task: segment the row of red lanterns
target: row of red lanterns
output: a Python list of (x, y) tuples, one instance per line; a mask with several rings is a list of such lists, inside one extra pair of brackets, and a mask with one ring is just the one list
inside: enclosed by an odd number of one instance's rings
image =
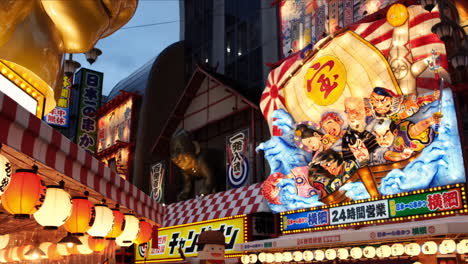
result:
[(87, 193), (82, 197), (71, 197), (64, 189), (63, 181), (58, 186), (45, 186), (41, 178), (37, 173), (37, 169), (35, 165), (32, 170), (19, 169), (12, 175), (5, 173), (1, 168), (8, 167), (5, 162), (6, 158), (0, 155), (0, 183), (3, 188), (0, 192), (1, 200), (4, 209), (19, 219), (29, 218), (32, 214), (36, 222), (48, 230), (54, 230), (61, 226), (70, 234), (61, 241), (63, 242), (78, 243), (76, 237), (82, 236), (87, 233), (96, 240), (115, 240), (119, 246), (129, 246), (135, 243), (145, 243), (150, 240), (153, 229), (151, 224), (143, 220), (139, 220), (132, 214), (124, 214), (117, 208), (111, 210), (105, 203), (93, 205), (87, 198)]

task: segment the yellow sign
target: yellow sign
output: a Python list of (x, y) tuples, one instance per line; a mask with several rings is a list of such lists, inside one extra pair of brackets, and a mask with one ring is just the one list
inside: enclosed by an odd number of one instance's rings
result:
[(331, 56), (323, 56), (313, 63), (307, 71), (304, 84), (307, 96), (313, 100), (317, 104), (323, 106), (330, 105), (337, 101), (343, 92), (347, 81), (345, 66), (336, 58)]
[[(163, 228), (159, 229), (158, 240), (158, 248), (155, 249), (151, 249), (151, 240), (148, 245), (142, 244), (136, 247), (135, 257), (136, 263), (142, 263), (145, 261), (160, 262), (164, 260), (167, 261), (176, 261), (181, 257), (178, 251), (180, 247), (183, 251), (186, 257), (197, 257), (197, 246), (196, 244), (200, 233), (205, 230), (219, 230), (223, 231), (227, 245), (226, 246), (225, 254), (231, 254), (242, 253), (238, 251), (234, 251), (235, 244), (247, 242), (245, 238), (247, 230), (246, 225), (246, 215), (242, 215), (220, 220), (207, 221)], [(147, 259), (144, 258), (147, 249), (151, 250), (147, 253)]]

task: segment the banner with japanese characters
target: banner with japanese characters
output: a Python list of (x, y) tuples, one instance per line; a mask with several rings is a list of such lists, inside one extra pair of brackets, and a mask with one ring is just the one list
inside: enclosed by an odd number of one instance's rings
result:
[(151, 166), (150, 175), (151, 192), (150, 196), (153, 200), (157, 202), (162, 203), (164, 199), (164, 183), (166, 172), (166, 166), (164, 161), (161, 161)]
[(442, 190), (419, 194), (411, 196), (397, 197), (389, 200), (390, 213), (391, 217), (399, 217), (413, 215), (421, 215), (427, 213), (441, 212), (443, 211), (461, 209), (463, 206), (460, 188), (455, 188), (457, 189)]
[(69, 121), (69, 110), (71, 98), (73, 81), (73, 76), (69, 76), (65, 75), (63, 79), (63, 86), (60, 97), (57, 102), (57, 106), (50, 112), (46, 115), (44, 117), (45, 122), (52, 125), (63, 127), (68, 127)]
[(227, 182), (229, 188), (236, 188), (244, 186), (250, 183), (250, 150), (249, 129), (245, 129), (241, 131), (227, 137), (226, 140), (226, 164)]
[(118, 106), (114, 109), (110, 111), (103, 116), (99, 118), (98, 123), (97, 146), (97, 152), (100, 152), (109, 148), (116, 144), (118, 142), (123, 142), (130, 143), (131, 132), (133, 104), (133, 100), (134, 99), (130, 98)]
[(96, 110), (100, 107), (102, 93), (103, 77), (103, 73), (91, 70), (82, 67), (76, 75), (80, 75), (78, 85), (80, 91), (80, 95), (78, 113), (78, 123), (76, 139), (76, 143), (82, 148), (92, 153), (96, 152), (97, 130)]
[[(158, 237), (158, 247), (153, 249), (151, 245), (152, 241), (147, 244), (143, 244), (136, 246), (136, 264), (140, 261), (149, 261), (153, 260), (164, 261), (168, 261), (180, 259), (180, 255), (178, 249), (182, 249), (186, 257), (193, 257), (197, 256), (198, 248), (197, 243), (200, 233), (206, 230), (219, 230), (223, 232), (226, 244), (225, 251), (225, 255), (242, 253), (239, 251), (235, 251), (233, 246), (246, 242), (245, 240), (247, 229), (247, 219), (245, 215), (239, 215), (227, 219), (207, 221), (188, 224), (164, 228), (159, 229)], [(145, 253), (147, 256), (145, 259)], [(150, 250), (150, 252), (145, 251)]]

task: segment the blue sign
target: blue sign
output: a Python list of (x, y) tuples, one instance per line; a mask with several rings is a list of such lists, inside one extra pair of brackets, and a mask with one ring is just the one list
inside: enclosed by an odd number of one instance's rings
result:
[(283, 217), (283, 230), (285, 231), (299, 229), (310, 228), (329, 225), (330, 223), (329, 210), (315, 210), (317, 211), (302, 212), (285, 215)]

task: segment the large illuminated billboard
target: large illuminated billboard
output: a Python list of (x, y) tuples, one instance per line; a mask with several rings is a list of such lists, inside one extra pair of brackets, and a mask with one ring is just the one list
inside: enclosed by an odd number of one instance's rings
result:
[(430, 29), (440, 21), (438, 11), (428, 12), (418, 5), (406, 7), (397, 3), (389, 8), (385, 18), (366, 23), (351, 25), (349, 29), (342, 29), (292, 55), (271, 71), (260, 104), (263, 113), (269, 124), (272, 138), (257, 147), (257, 151), (263, 151), (271, 169), (271, 174), (262, 186), (262, 193), (273, 211), (279, 212), (373, 198), (466, 182), (456, 116), (444, 44)]

